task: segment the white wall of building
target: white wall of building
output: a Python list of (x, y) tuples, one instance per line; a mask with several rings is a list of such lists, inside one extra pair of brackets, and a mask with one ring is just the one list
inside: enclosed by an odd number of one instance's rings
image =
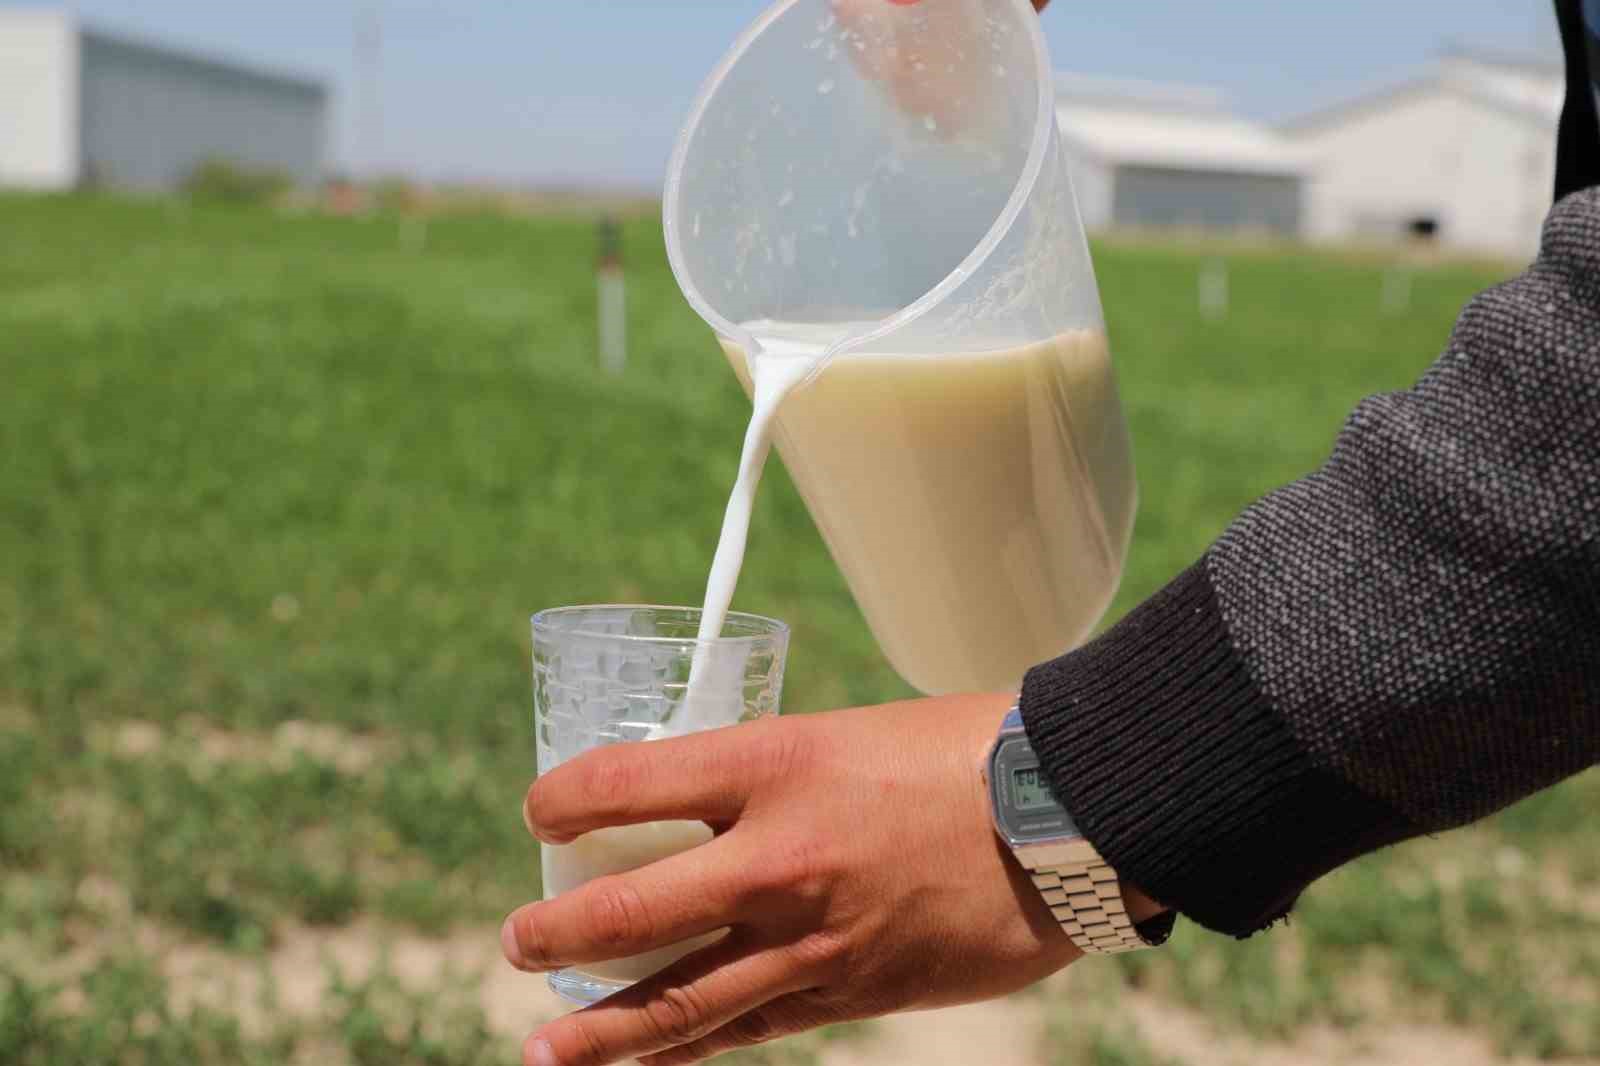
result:
[(39, 189), (66, 189), (76, 184), (79, 171), (79, 56), (77, 32), (66, 13), (44, 10), (0, 9), (0, 185)]
[(1430, 217), (1439, 223), (1438, 240), (1452, 246), (1522, 258), (1536, 250), (1540, 225), (1550, 203), (1555, 161), (1555, 122), (1550, 107), (1523, 106), (1440, 80), (1424, 82), (1363, 102), (1288, 132), (1311, 153), (1313, 168), (1307, 195), (1307, 234), (1317, 240), (1393, 239), (1403, 234), (1409, 222)]

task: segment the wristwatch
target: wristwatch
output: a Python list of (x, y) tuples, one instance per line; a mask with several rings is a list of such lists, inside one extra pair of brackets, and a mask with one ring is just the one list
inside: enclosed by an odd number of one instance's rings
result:
[(993, 814), (997, 831), (1030, 875), (1064, 931), (1084, 953), (1111, 954), (1152, 946), (1141, 937), (1126, 912), (1118, 876), (1077, 829), (1067, 809), (1055, 798), (1038, 758), (1027, 739), (1019, 708), (1013, 705), (1002, 725), (989, 759), (989, 780)]

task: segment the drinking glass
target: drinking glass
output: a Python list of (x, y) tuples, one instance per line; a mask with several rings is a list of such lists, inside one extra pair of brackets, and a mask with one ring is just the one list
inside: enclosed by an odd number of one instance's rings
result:
[[(718, 639), (696, 640), (701, 611), (695, 608), (622, 605), (555, 607), (532, 617), (533, 692), (538, 773), (543, 774), (585, 752), (603, 745), (640, 742), (749, 721), (778, 714), (789, 630), (782, 621), (731, 611)], [(569, 845), (540, 845), (545, 899), (597, 877), (631, 870), (708, 841), (713, 833), (704, 823), (676, 821), (607, 828), (588, 833)], [(722, 935), (718, 932), (629, 958), (580, 965), (549, 974), (549, 984), (560, 996), (581, 1004), (594, 1002), (651, 974)]]

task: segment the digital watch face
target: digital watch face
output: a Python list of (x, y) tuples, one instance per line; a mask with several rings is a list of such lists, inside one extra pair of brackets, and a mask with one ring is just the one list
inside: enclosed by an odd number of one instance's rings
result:
[(1039, 767), (1017, 767), (1010, 770), (1013, 803), (1019, 812), (1030, 812), (1048, 808), (1056, 804), (1052, 790)]
[(994, 793), (994, 804), (1001, 827), (1014, 842), (1023, 843), (1080, 835), (1067, 813), (1055, 797), (1044, 772), (1025, 737), (1017, 735), (1002, 742), (995, 755), (991, 769), (991, 787)]

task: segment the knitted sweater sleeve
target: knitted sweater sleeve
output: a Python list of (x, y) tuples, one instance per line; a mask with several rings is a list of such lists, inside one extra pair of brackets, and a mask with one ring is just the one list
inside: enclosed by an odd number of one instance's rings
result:
[(1411, 390), (1367, 398), (1349, 418), (1325, 466), (1251, 506), (1195, 565), (1094, 643), (1029, 672), (1021, 698), (1025, 722), (1054, 786), (1090, 840), (1125, 879), (1207, 927), (1243, 937), (1282, 917), (1308, 883), (1356, 856), (1394, 842), (1467, 823), (1600, 761), (1600, 189), (1563, 199), (1546, 222), (1539, 258), (1525, 274), (1474, 299), (1461, 314), (1445, 353)]

